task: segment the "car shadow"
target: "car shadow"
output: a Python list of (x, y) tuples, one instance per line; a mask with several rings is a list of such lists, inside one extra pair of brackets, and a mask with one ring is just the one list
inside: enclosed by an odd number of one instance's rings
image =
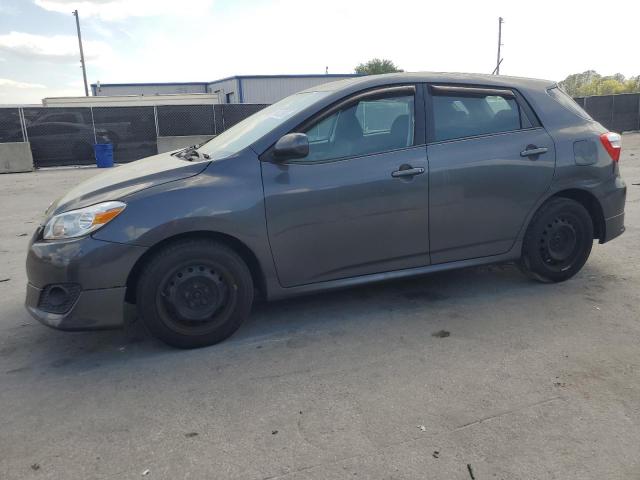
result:
[[(371, 329), (371, 317), (382, 318), (393, 316), (393, 322), (412, 322), (417, 312), (427, 327), (439, 325), (442, 318), (454, 317), (463, 304), (468, 310), (490, 301), (499, 309), (501, 302), (513, 302), (522, 299), (523, 305), (530, 305), (539, 297), (541, 302), (554, 286), (537, 283), (524, 277), (514, 265), (493, 265), (445, 272), (345, 289), (272, 302), (256, 302), (249, 320), (229, 339), (215, 346), (196, 350), (184, 351), (169, 347), (152, 337), (141, 322), (136, 322), (123, 330), (96, 332), (61, 332), (48, 329), (29, 319), (13, 329), (0, 348), (0, 360), (7, 366), (3, 372), (8, 375), (40, 374), (53, 375), (71, 375), (113, 366), (137, 363), (151, 365), (156, 361), (186, 362), (206, 360), (212, 365), (232, 356), (236, 357), (267, 344), (285, 343), (303, 335), (330, 336), (345, 330), (366, 330), (368, 335), (375, 335), (375, 329)], [(589, 277), (599, 276), (595, 267), (586, 266), (579, 276), (561, 286), (569, 291), (579, 292)], [(13, 314), (27, 316), (17, 306)], [(425, 327), (425, 336), (430, 336), (430, 329)]]

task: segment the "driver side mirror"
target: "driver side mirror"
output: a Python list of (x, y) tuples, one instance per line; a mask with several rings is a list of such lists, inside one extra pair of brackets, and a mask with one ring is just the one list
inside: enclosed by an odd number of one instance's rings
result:
[(281, 137), (276, 143), (273, 151), (274, 157), (278, 160), (293, 159), (306, 157), (309, 152), (309, 143), (307, 135), (303, 133), (290, 133)]

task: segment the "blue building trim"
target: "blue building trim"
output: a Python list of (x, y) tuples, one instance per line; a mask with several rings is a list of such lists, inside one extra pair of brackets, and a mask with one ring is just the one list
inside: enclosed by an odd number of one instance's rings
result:
[(244, 103), (243, 93), (242, 82), (242, 77), (238, 77), (237, 80), (238, 87), (238, 91), (239, 103)]

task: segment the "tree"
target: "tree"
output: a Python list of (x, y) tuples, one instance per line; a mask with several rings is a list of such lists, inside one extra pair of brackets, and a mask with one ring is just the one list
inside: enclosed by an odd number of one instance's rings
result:
[(388, 73), (399, 72), (403, 72), (404, 70), (398, 68), (391, 60), (385, 59), (374, 58), (365, 63), (361, 63), (355, 67), (355, 73), (359, 74), (368, 75), (372, 75)]
[(558, 84), (571, 96), (576, 97), (625, 93), (633, 93), (640, 92), (640, 75), (626, 79), (625, 76), (619, 73), (609, 76), (602, 76), (592, 69), (584, 72), (570, 75)]

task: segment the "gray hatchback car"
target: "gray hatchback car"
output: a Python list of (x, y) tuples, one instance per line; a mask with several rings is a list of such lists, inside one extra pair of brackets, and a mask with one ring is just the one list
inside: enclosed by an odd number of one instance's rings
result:
[(203, 145), (144, 159), (102, 174), (79, 185), (52, 204), (29, 245), (26, 308), (39, 322), (63, 330), (99, 329), (123, 326), (125, 304), (136, 305), (138, 315), (154, 335), (173, 346), (188, 348), (213, 344), (229, 337), (249, 314), (256, 294), (268, 300), (377, 281), (490, 263), (516, 261), (527, 275), (544, 282), (559, 282), (574, 276), (586, 262), (595, 238), (604, 243), (623, 233), (626, 187), (618, 172), (622, 138), (593, 120), (552, 81), (467, 74), (401, 73), (357, 78), (323, 85), (286, 98), (248, 118)]

